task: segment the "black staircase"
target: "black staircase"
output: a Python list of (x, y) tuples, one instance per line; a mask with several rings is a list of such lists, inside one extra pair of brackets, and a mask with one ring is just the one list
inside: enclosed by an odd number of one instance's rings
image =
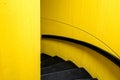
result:
[(70, 61), (66, 61), (62, 59), (61, 58), (56, 56), (52, 57), (43, 53), (41, 55), (41, 80), (97, 80), (96, 78), (92, 78), (92, 77), (85, 69), (81, 67), (82, 68), (77, 67), (75, 64)]

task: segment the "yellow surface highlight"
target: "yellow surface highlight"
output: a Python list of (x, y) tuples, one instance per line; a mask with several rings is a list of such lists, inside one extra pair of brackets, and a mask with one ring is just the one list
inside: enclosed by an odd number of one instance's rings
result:
[(40, 0), (0, 0), (0, 80), (39, 80), (40, 78), (40, 61), (39, 63), (40, 59), (40, 37)]
[[(101, 40), (114, 50), (117, 54), (118, 55), (120, 56), (120, 48), (119, 50), (120, 44), (120, 40), (119, 42), (120, 36), (120, 26), (120, 14), (120, 0), (58, 0), (41, 0), (42, 4), (42, 17), (43, 17), (55, 20), (64, 22), (72, 25), (82, 29), (90, 33), (95, 36)], [(98, 45), (102, 48), (106, 50), (115, 55), (117, 55), (114, 52), (108, 49), (106, 49), (100, 45), (95, 42), (94, 45)], [(51, 31), (55, 31), (54, 28), (50, 28), (55, 25), (50, 24), (52, 25), (46, 26), (44, 27), (46, 27)], [(66, 35), (68, 36), (64, 31), (62, 26), (59, 26), (59, 28), (61, 28), (61, 35)], [(69, 32), (73, 33), (72, 30), (71, 31), (67, 31), (67, 32), (71, 33)], [(56, 31), (55, 34), (57, 34), (60, 32)], [(87, 41), (90, 42), (91, 42), (89, 38)], [(78, 36), (80, 35), (81, 37), (81, 34), (77, 34)], [(55, 27), (58, 28), (57, 24)], [(44, 32), (47, 34), (47, 33), (49, 34), (48, 32)], [(77, 29), (76, 32), (78, 31)], [(73, 36), (72, 34), (71, 37)], [(75, 37), (78, 38), (80, 37)]]

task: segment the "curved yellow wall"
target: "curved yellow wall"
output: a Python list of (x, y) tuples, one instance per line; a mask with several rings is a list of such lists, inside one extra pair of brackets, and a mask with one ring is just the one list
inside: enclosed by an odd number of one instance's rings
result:
[[(88, 39), (86, 35), (86, 39), (81, 39), (84, 40), (97, 46), (106, 50), (112, 54), (120, 58), (120, 48), (119, 50), (120, 44), (119, 40), (120, 38), (120, 31), (119, 33), (120, 27), (120, 22), (119, 24), (120, 18), (120, 1), (118, 0), (42, 0), (42, 17), (49, 19), (55, 20), (57, 21), (61, 21), (65, 23), (70, 24), (73, 26), (77, 26), (76, 27), (86, 31), (99, 39), (109, 46), (110, 48), (107, 47), (100, 42), (95, 40), (95, 38), (92, 42), (91, 39), (90, 40), (88, 35)], [(59, 26), (62, 24), (57, 25), (52, 22), (51, 23), (45, 24), (46, 25), (50, 24), (47, 27), (47, 29), (42, 30), (44, 34), (56, 34), (63, 35), (71, 37), (74, 37), (74, 35), (66, 34), (66, 32), (71, 33), (72, 33), (72, 29), (71, 31), (69, 30), (65, 32), (64, 31), (65, 27)], [(55, 32), (56, 29), (54, 30), (53, 26), (56, 28), (60, 28), (61, 29), (61, 33), (58, 31)], [(75, 38), (80, 39), (82, 38), (78, 36), (82, 36), (82, 34), (77, 34), (77, 38), (75, 35)], [(76, 30), (76, 33), (80, 33), (79, 30)], [(44, 27), (42, 28), (46, 27), (47, 26), (42, 26)], [(47, 23), (47, 21), (45, 22)], [(116, 54), (117, 52), (117, 56)]]
[(95, 79), (95, 77), (99, 79), (97, 80), (119, 80), (120, 78), (119, 74), (120, 72), (120, 68), (117, 66), (112, 62), (98, 53), (90, 49), (80, 45), (74, 44), (70, 42), (54, 39), (45, 39), (43, 38), (41, 43), (42, 43), (41, 49), (42, 47), (42, 52), (52, 56), (58, 56), (66, 60), (70, 60), (74, 63), (79, 67), (84, 67)]
[(0, 0), (0, 80), (39, 80), (40, 78), (39, 66), (40, 62), (39, 58), (40, 48), (40, 0)]
[[(120, 27), (120, 1), (118, 0), (41, 0), (42, 4), (41, 5), (42, 13), (41, 17), (42, 21), (42, 34), (54, 35), (63, 36), (80, 40), (90, 43), (103, 49), (109, 52), (118, 58), (120, 58), (120, 41), (119, 43), (120, 35), (119, 36), (120, 32), (119, 33)], [(120, 78), (118, 74), (120, 73), (120, 68), (107, 59), (102, 56), (98, 54), (94, 51), (90, 50), (87, 48), (73, 44), (61, 41), (51, 40), (47, 39), (43, 39), (42, 44), (42, 52), (47, 53), (50, 55), (57, 55), (65, 59), (66, 60), (71, 60), (79, 66), (82, 66), (86, 68), (90, 73), (93, 77), (97, 77), (100, 80), (119, 80)], [(82, 60), (81, 58), (82, 55)]]

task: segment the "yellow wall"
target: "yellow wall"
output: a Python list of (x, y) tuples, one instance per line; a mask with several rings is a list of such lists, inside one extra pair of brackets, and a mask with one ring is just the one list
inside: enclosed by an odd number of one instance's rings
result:
[[(44, 17), (44, 22), (49, 24), (45, 24), (44, 23), (42, 32), (45, 34), (53, 34), (62, 35), (78, 39), (86, 41), (95, 45), (103, 49), (120, 58), (120, 48), (119, 50), (120, 44), (119, 40), (120, 38), (120, 26), (120, 14), (120, 0), (42, 0), (42, 17)], [(59, 23), (55, 22), (58, 21), (62, 21), (63, 22), (69, 24), (86, 31), (99, 39), (105, 43), (106, 45), (105, 45), (96, 39), (92, 37), (90, 39), (90, 35), (84, 36), (85, 33), (77, 29), (76, 30), (72, 28), (69, 26), (65, 27), (65, 24), (64, 27), (62, 27), (63, 25)], [(52, 21), (45, 20), (45, 18), (49, 19), (56, 20), (56, 21)], [(76, 33), (73, 33), (72, 30), (73, 29)], [(56, 31), (56, 30), (60, 30), (61, 31)], [(108, 48), (109, 45), (110, 48)], [(67, 30), (66, 32), (64, 31)], [(108, 46), (106, 46), (107, 44)], [(85, 37), (87, 38), (84, 38)]]
[(39, 58), (40, 48), (40, 0), (0, 0), (0, 80), (39, 80), (40, 78), (39, 66), (40, 62)]
[[(42, 21), (42, 34), (48, 34), (68, 37), (84, 41), (90, 43), (103, 49), (109, 52), (113, 55), (119, 58), (120, 58), (120, 34), (120, 26), (120, 14), (120, 0), (41, 0), (42, 4), (41, 5), (42, 13), (41, 17)], [(82, 46), (79, 46), (71, 43), (60, 41), (55, 40), (43, 39), (42, 44), (42, 52), (47, 53), (52, 56), (57, 55), (65, 59), (66, 60), (71, 60), (75, 63), (80, 67), (85, 67), (90, 73), (93, 77), (97, 77), (100, 80), (119, 80), (120, 78), (119, 74), (120, 72), (120, 68), (107, 59), (97, 53), (96, 52)]]

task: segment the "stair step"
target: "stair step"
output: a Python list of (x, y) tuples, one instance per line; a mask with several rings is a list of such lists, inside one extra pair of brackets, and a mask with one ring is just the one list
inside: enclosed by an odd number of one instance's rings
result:
[(45, 67), (41, 69), (41, 74), (45, 74), (50, 73), (61, 71), (74, 68), (77, 68), (77, 66), (73, 63), (71, 61), (67, 61), (65, 62), (59, 63), (51, 66)]
[(56, 64), (62, 62), (64, 62), (64, 60), (56, 56), (54, 57), (52, 57), (46, 60), (43, 60), (41, 63), (41, 68), (45, 67)]
[(41, 61), (45, 60), (49, 58), (50, 58), (52, 57), (44, 53), (41, 53)]
[(99, 80), (96, 78), (87, 78), (85, 79), (74, 79), (77, 80)]
[(45, 74), (41, 76), (42, 80), (70, 80), (81, 79), (92, 78), (88, 72), (83, 68), (74, 68), (76, 69), (71, 69), (57, 72), (46, 74)]

